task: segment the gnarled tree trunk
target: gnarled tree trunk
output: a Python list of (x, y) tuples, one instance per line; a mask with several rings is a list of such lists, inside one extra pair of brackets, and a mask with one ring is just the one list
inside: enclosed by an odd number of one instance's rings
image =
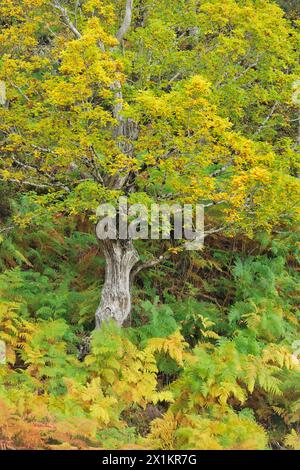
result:
[(105, 281), (102, 291), (100, 304), (96, 312), (96, 328), (100, 327), (103, 321), (106, 321), (112, 318), (120, 325), (122, 325), (131, 312), (131, 302), (130, 279), (132, 270), (139, 260), (139, 256), (133, 245), (131, 240), (114, 240), (108, 239), (100, 241), (103, 245), (103, 252), (106, 260)]

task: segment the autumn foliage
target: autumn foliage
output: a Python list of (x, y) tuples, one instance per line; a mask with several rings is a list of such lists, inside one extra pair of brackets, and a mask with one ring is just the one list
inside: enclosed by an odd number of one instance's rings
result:
[[(0, 449), (235, 449), (300, 449), (299, 231), (300, 161), (299, 12), (293, 2), (269, 0), (126, 0), (5, 0), (0, 7), (0, 338), (6, 345), (6, 364), (0, 364)], [(135, 242), (143, 262), (158, 258), (166, 252), (163, 262), (137, 275), (132, 294), (132, 313), (121, 328), (111, 321), (94, 330), (94, 315), (105, 274), (105, 262), (94, 234), (95, 210), (103, 202), (117, 203), (119, 196), (127, 196), (130, 203), (204, 204), (207, 235), (203, 251), (187, 252), (174, 240)]]

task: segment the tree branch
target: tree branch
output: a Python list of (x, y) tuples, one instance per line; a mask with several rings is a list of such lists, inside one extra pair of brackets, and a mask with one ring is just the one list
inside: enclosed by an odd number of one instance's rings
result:
[(226, 225), (228, 226), (223, 226), (213, 229), (210, 230), (206, 232), (204, 232), (204, 238), (208, 236), (213, 234), (218, 233), (227, 229), (230, 226)]
[(9, 232), (13, 230), (16, 226), (17, 225), (10, 225), (12, 226), (8, 226), (0, 229), (0, 233)]
[(116, 38), (117, 38), (119, 42), (121, 42), (130, 27), (132, 18), (133, 2), (133, 0), (126, 0), (126, 9), (124, 18), (121, 26), (116, 34)]
[[(154, 267), (166, 260), (171, 256), (172, 252), (168, 251), (167, 251), (162, 255), (161, 255), (157, 258), (138, 264), (136, 268), (132, 271), (131, 276), (131, 281), (133, 281), (137, 274), (141, 271), (148, 268)], [(221, 231), (226, 230), (227, 226), (223, 226), (216, 228), (208, 231), (204, 233), (204, 238), (210, 235), (221, 232)]]
[(233, 166), (233, 162), (231, 161), (227, 163), (222, 167), (216, 170), (209, 175), (209, 176), (213, 178), (226, 171), (229, 167)]
[(277, 102), (279, 101), (275, 101), (275, 102), (267, 117), (266, 117), (262, 123), (259, 127), (254, 134), (254, 135), (258, 135), (263, 129), (270, 119), (274, 113), (279, 103)]
[(159, 257), (140, 264), (132, 271), (131, 276), (131, 281), (133, 281), (137, 274), (141, 271), (148, 268), (153, 267), (161, 263), (168, 258), (169, 252), (167, 252), (163, 255), (159, 256)]
[(205, 208), (208, 208), (214, 206), (215, 206), (226, 203), (226, 200), (221, 200), (219, 201), (213, 201), (206, 204), (203, 204), (204, 209)]
[(0, 174), (0, 180), (3, 181), (7, 181), (21, 185), (23, 184), (26, 185), (41, 189), (50, 189), (48, 188), (52, 186), (49, 184), (36, 183), (31, 181), (25, 180), (20, 180), (13, 178), (3, 178)]
[(28, 102), (30, 101), (28, 97), (21, 89), (21, 88), (12, 82), (10, 80), (10, 84), (22, 95), (24, 99)]
[(68, 192), (70, 192), (70, 188), (62, 183), (61, 183), (55, 179), (55, 177), (48, 173), (42, 170), (36, 166), (24, 163), (14, 157), (12, 157), (13, 161), (18, 165), (23, 168), (28, 170), (32, 170), (41, 175), (47, 178), (51, 181), (51, 185), (54, 186), (60, 187)]
[(70, 188), (62, 183), (54, 181), (50, 183), (38, 183), (34, 181), (26, 180), (20, 180), (16, 178), (3, 178), (0, 174), (0, 180), (3, 181), (7, 181), (13, 183), (15, 183), (21, 185), (25, 185), (33, 187), (40, 189), (46, 189), (53, 188), (54, 186), (62, 189), (68, 192), (71, 192)]
[(51, 3), (50, 3), (52, 7), (60, 11), (62, 17), (65, 23), (73, 33), (76, 37), (78, 39), (82, 38), (80, 33), (77, 29), (73, 23), (70, 19), (67, 10), (56, 0), (53, 1), (55, 2)]

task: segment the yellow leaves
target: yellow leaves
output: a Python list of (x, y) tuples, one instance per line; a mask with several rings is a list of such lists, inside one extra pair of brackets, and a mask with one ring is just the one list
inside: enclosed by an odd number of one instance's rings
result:
[(256, 382), (257, 376), (257, 365), (255, 361), (250, 361), (244, 365), (244, 371), (246, 384), (248, 389), (251, 394), (253, 393)]
[[(77, 21), (81, 36), (76, 40), (58, 12), (42, 0), (27, 0), (21, 6), (9, 1), (7, 6), (1, 5), (2, 11), (9, 17), (21, 20), (11, 27), (5, 28), (2, 37), (4, 46), (9, 52), (3, 59), (1, 78), (9, 78), (12, 83), (7, 83), (10, 108), (5, 110), (5, 131), (16, 125), (28, 144), (17, 151), (26, 150), (26, 157), (34, 155), (31, 146), (45, 141), (53, 152), (56, 146), (66, 151), (58, 153), (58, 164), (41, 153), (40, 160), (44, 160), (42, 170), (55, 173), (54, 180), (72, 180), (80, 177), (79, 172), (65, 173), (66, 161), (73, 155), (82, 163), (92, 145), (101, 157), (101, 171), (110, 173), (138, 171), (140, 167), (135, 157), (137, 153), (149, 153), (144, 163), (155, 166), (159, 157), (165, 163), (159, 167), (169, 186), (174, 192), (185, 195), (193, 204), (202, 199), (215, 200), (221, 194), (234, 209), (225, 221), (250, 230), (247, 217), (252, 207), (248, 202), (249, 192), (259, 213), (249, 217), (258, 221), (258, 225), (269, 228), (275, 212), (280, 212), (279, 204), (269, 204), (273, 210), (267, 208), (268, 190), (273, 183), (272, 176), (274, 160), (271, 147), (264, 149), (240, 134), (231, 132), (229, 120), (223, 117), (231, 115), (231, 101), (238, 95), (234, 108), (244, 113), (252, 94), (256, 95), (262, 87), (259, 80), (255, 89), (249, 93), (250, 86), (238, 87), (229, 82), (245, 71), (257, 75), (257, 71), (242, 65), (253, 46), (266, 53), (260, 42), (265, 40), (263, 33), (265, 25), (274, 42), (275, 37), (269, 15), (272, 10), (268, 5), (258, 7), (264, 18), (250, 5), (239, 5), (235, 2), (203, 4), (193, 18), (193, 24), (199, 24), (199, 36), (191, 50), (186, 43), (190, 38), (177, 37), (178, 19), (182, 29), (191, 11), (179, 6), (173, 10), (156, 4), (149, 14), (145, 28), (133, 28), (121, 58), (120, 49), (111, 50), (118, 44), (112, 33), (119, 24), (120, 17), (117, 6), (109, 1), (90, 0), (83, 2)], [(123, 110), (125, 118), (136, 119), (142, 132), (134, 144), (135, 155), (131, 158), (121, 153), (114, 135), (113, 105), (118, 103), (111, 86), (117, 79), (123, 85), (125, 81), (124, 67), (130, 79), (123, 89)], [(226, 177), (213, 178), (209, 176), (210, 165), (234, 160), (232, 171), (226, 172)], [(262, 90), (259, 105), (250, 108), (259, 121), (270, 98), (270, 93)], [(288, 26), (281, 20), (277, 9), (276, 21), (280, 31), (288, 34)], [(148, 169), (138, 177), (145, 187), (151, 184)], [(229, 63), (221, 71), (217, 60), (223, 53)], [(206, 36), (212, 33), (213, 53), (206, 49)], [(47, 38), (47, 47), (39, 47), (43, 37)], [(271, 202), (280, 200), (273, 190)], [(200, 76), (197, 56), (202, 56)], [(281, 50), (280, 44), (275, 44), (274, 51)], [(17, 172), (15, 165), (10, 165), (13, 173)], [(90, 209), (91, 205), (84, 205), (85, 211)], [(249, 24), (248, 15), (255, 20)], [(71, 212), (76, 213), (76, 203)], [(70, 10), (70, 18), (74, 21), (73, 14)], [(7, 143), (6, 149), (14, 150)], [(30, 47), (37, 44), (33, 52)], [(212, 95), (211, 88), (217, 96)]]
[[(255, 217), (255, 226), (258, 227), (262, 226), (269, 231), (271, 225), (275, 224), (281, 214), (285, 212), (296, 218), (296, 200), (300, 190), (300, 185), (296, 180), (291, 181), (290, 177), (284, 176), (278, 172), (267, 167), (257, 166), (254, 161), (253, 167), (246, 170), (238, 171), (233, 175), (230, 183), (231, 191), (228, 187), (228, 193), (226, 199), (231, 203), (231, 207), (227, 210), (228, 214), (227, 220), (230, 222), (237, 222), (251, 235), (253, 228), (253, 217)], [(294, 187), (294, 191), (288, 190), (288, 187), (291, 182)]]
[(0, 170), (0, 173), (3, 180), (6, 181), (10, 179), (11, 178), (11, 174), (8, 170), (4, 169), (2, 170)]
[[(104, 368), (101, 372), (101, 376), (103, 377), (104, 381), (111, 385), (114, 383), (115, 379), (115, 374), (114, 370), (108, 368)], [(118, 365), (116, 360), (114, 364), (106, 364), (112, 367), (113, 369), (118, 370)]]
[(163, 354), (167, 354), (172, 359), (180, 366), (183, 366), (184, 362), (185, 353), (185, 349), (187, 345), (179, 331), (178, 331), (173, 334), (167, 338), (154, 338), (149, 340), (147, 346), (147, 351), (154, 353), (158, 352)]
[(94, 402), (91, 404), (90, 409), (91, 416), (97, 419), (100, 423), (105, 425), (109, 423), (114, 421), (115, 417), (115, 412), (118, 407), (118, 401), (115, 397), (111, 396), (103, 397), (99, 396), (98, 399), (94, 399)]
[(212, 339), (216, 339), (214, 340), (220, 339), (220, 337), (217, 333), (212, 330), (209, 330), (209, 328), (214, 326), (215, 324), (216, 323), (212, 321), (208, 319), (208, 318), (198, 314), (197, 317), (197, 321), (201, 320), (202, 328), (200, 328), (200, 331), (203, 337), (205, 338)]
[(189, 360), (185, 364), (184, 370), (180, 378), (172, 384), (171, 389), (174, 393), (175, 401), (171, 407), (172, 411), (187, 410), (194, 413), (218, 406), (222, 412), (227, 412), (233, 400), (244, 404), (253, 392), (262, 390), (278, 399), (283, 396), (283, 383), (281, 377), (283, 372), (290, 368), (299, 371), (299, 364), (294, 364), (290, 353), (283, 347), (274, 345), (266, 348), (257, 356), (241, 353), (237, 348), (234, 341), (220, 341), (220, 345), (208, 349), (206, 344), (200, 343)]
[(195, 98), (199, 97), (199, 95), (201, 96), (205, 96), (209, 94), (211, 90), (211, 85), (206, 79), (199, 75), (194, 75), (187, 83), (185, 87), (186, 92), (188, 97)]
[(169, 410), (162, 418), (156, 419), (151, 423), (151, 430), (144, 442), (146, 448), (153, 448), (161, 450), (186, 449), (201, 450), (220, 450), (224, 449), (243, 450), (265, 449), (267, 445), (267, 437), (262, 427), (256, 424), (253, 420), (229, 410), (225, 412), (217, 405), (210, 414), (191, 414), (179, 413), (175, 415)]
[(300, 450), (300, 435), (294, 430), (296, 429), (292, 429), (291, 433), (290, 433), (286, 436), (284, 441), (286, 446), (289, 447), (294, 450)]
[[(88, 0), (84, 2), (82, 6), (82, 10), (87, 13), (94, 14), (93, 20), (98, 17), (100, 17), (105, 20), (105, 24), (112, 24), (116, 21), (116, 17), (115, 13), (114, 6), (108, 2), (104, 2), (99, 0)], [(97, 13), (96, 17), (95, 13)]]
[(241, 386), (236, 383), (229, 382), (223, 381), (220, 386), (216, 386), (212, 387), (211, 392), (211, 396), (217, 398), (219, 403), (222, 407), (226, 407), (228, 403), (228, 399), (232, 396), (234, 397), (242, 404), (244, 403), (247, 397), (246, 393), (244, 391)]
[(48, 98), (50, 104), (54, 105), (63, 106), (67, 106), (72, 105), (79, 101), (83, 99), (88, 99), (91, 95), (91, 91), (84, 80), (84, 78), (71, 83), (63, 80), (55, 79), (49, 80), (45, 85), (45, 90), (47, 94)]
[(105, 45), (108, 49), (117, 44), (117, 41), (110, 35), (106, 33), (100, 23), (99, 19), (95, 17), (87, 21), (82, 37), (79, 39), (69, 41), (60, 54), (61, 58), (60, 71), (75, 84), (83, 80), (87, 87), (93, 87), (93, 93), (96, 87), (99, 94), (107, 94), (110, 85), (117, 79), (123, 81), (121, 72), (122, 64), (118, 59), (112, 60), (109, 52), (103, 52), (99, 46), (99, 41)]
[(174, 401), (174, 397), (172, 392), (168, 390), (164, 390), (166, 391), (156, 392), (153, 398), (153, 403), (156, 404), (159, 402), (165, 401), (165, 402), (169, 403), (173, 403)]
[(299, 370), (300, 372), (299, 362), (294, 360), (296, 359), (291, 352), (286, 347), (273, 344), (269, 344), (263, 351), (263, 362), (266, 364), (272, 364), (276, 365), (282, 369), (287, 368), (285, 369), (292, 370)]
[(261, 182), (266, 185), (270, 184), (272, 180), (270, 172), (267, 169), (263, 168), (256, 167), (252, 169), (251, 169), (249, 173), (249, 178), (252, 178), (254, 181)]
[(201, 333), (203, 336), (203, 337), (211, 339), (215, 339), (215, 340), (220, 338), (220, 336), (216, 333), (214, 331), (208, 330), (204, 330), (200, 329)]
[(117, 39), (112, 35), (107, 33), (101, 24), (100, 19), (95, 16), (87, 20), (84, 30), (83, 38), (87, 41), (91, 41), (91, 43), (97, 43), (97, 41), (101, 41), (107, 49), (111, 48), (117, 45), (118, 43)]
[(234, 152), (234, 158), (233, 163), (238, 167), (245, 168), (245, 166), (250, 167), (248, 168), (258, 167), (262, 170), (266, 167), (273, 166), (275, 159), (275, 154), (271, 152), (268, 148), (265, 149), (262, 144), (256, 143), (245, 137), (240, 134), (231, 131), (226, 134), (227, 143)]
[(85, 386), (80, 385), (74, 381), (68, 379), (67, 382), (69, 395), (68, 398), (72, 398), (76, 400), (77, 405), (81, 405), (84, 410), (89, 414), (91, 418), (97, 421), (97, 426), (102, 427), (115, 420), (116, 413), (119, 407), (117, 398), (113, 396), (104, 396), (104, 383), (102, 383), (100, 376), (92, 378)]
[[(179, 441), (181, 445), (184, 443), (195, 449), (203, 450), (206, 449), (218, 450), (222, 449), (241, 450), (252, 449), (265, 449), (267, 445), (267, 437), (265, 432), (262, 427), (256, 424), (255, 421), (239, 414), (229, 411), (223, 414), (221, 410), (216, 407), (214, 417), (209, 418), (194, 416), (192, 415), (183, 420), (182, 429), (178, 429)], [(191, 429), (189, 436), (188, 432), (188, 423)], [(226, 435), (226, 439), (222, 438)]]
[(25, 348), (35, 329), (32, 323), (30, 323), (24, 319), (19, 314), (20, 304), (16, 302), (9, 302), (2, 300), (0, 302), (0, 339), (6, 343), (7, 357), (7, 361), (13, 364), (15, 362), (17, 349), (23, 349)]
[(140, 168), (140, 163), (138, 159), (136, 158), (131, 157), (125, 154), (117, 154), (117, 155), (113, 157), (111, 161), (107, 163), (107, 170), (109, 174), (113, 175), (120, 172), (125, 172), (134, 171)]
[(41, 7), (43, 5), (47, 4), (47, 0), (23, 0), (24, 5), (25, 5), (32, 8)]
[[(210, 88), (210, 84), (200, 76), (193, 76), (191, 79), (186, 81), (181, 88), (175, 89), (168, 93), (158, 95), (149, 90), (144, 90), (138, 93), (136, 98), (136, 102), (139, 106), (141, 113), (149, 115), (153, 117), (164, 119), (168, 118), (172, 119), (174, 128), (184, 122), (185, 126), (190, 118), (191, 126), (194, 121), (199, 123), (203, 126), (212, 127), (210, 120), (216, 119), (214, 109), (209, 103), (207, 99)], [(200, 121), (200, 116), (204, 117), (205, 114), (206, 120)], [(219, 118), (218, 120), (220, 124), (223, 120)], [(190, 112), (193, 108), (193, 113)], [(173, 119), (175, 115), (176, 120)]]
[(110, 420), (110, 416), (108, 410), (106, 409), (102, 406), (98, 404), (94, 404), (90, 406), (91, 415), (101, 422), (105, 423), (103, 424), (108, 424)]
[(245, 365), (245, 370), (248, 380), (247, 385), (250, 392), (253, 391), (255, 382), (258, 381), (259, 385), (267, 391), (276, 395), (281, 395), (280, 384), (282, 383), (276, 377), (276, 371), (283, 370), (292, 370), (299, 371), (300, 369), (298, 361), (295, 361), (293, 354), (285, 347), (270, 343), (262, 352), (262, 357), (258, 359), (254, 359), (254, 358)]
[(151, 165), (149, 166), (154, 165), (156, 164), (156, 158), (157, 158), (155, 154), (149, 153), (145, 154), (147, 155), (142, 156), (143, 163), (144, 162), (146, 163), (144, 164)]
[(168, 252), (176, 255), (182, 252), (183, 251), (183, 247), (179, 247), (181, 246), (177, 247), (170, 247), (168, 250)]
[(156, 403), (160, 401), (172, 401), (173, 395), (168, 391), (163, 390), (157, 391), (157, 375), (158, 371), (154, 352), (147, 347), (143, 350), (139, 350), (136, 346), (123, 336), (113, 323), (105, 327), (95, 335), (92, 345), (93, 353), (85, 359), (86, 365), (91, 367), (94, 372), (95, 377), (83, 394), (89, 398), (97, 394), (100, 385), (104, 395), (103, 399), (107, 400), (108, 395), (114, 399), (119, 408), (127, 407), (133, 403), (145, 408), (148, 403)]
[[(144, 407), (148, 401), (160, 401), (156, 391), (156, 379), (157, 369), (154, 356), (147, 350), (143, 351), (139, 351), (131, 344), (127, 341), (126, 351), (120, 362), (120, 375), (115, 377), (115, 381), (112, 385), (112, 389), (115, 395), (121, 400), (128, 404), (131, 403), (136, 403)], [(167, 399), (169, 395), (167, 395), (162, 399)]]
[[(79, 120), (82, 119), (83, 121), (88, 120), (94, 123), (94, 129), (91, 124), (91, 130), (96, 130), (101, 126), (106, 126), (111, 124), (115, 121), (109, 112), (105, 110), (101, 107), (95, 107), (93, 108), (91, 104), (87, 103), (83, 106), (80, 102), (78, 105), (73, 105), (74, 112), (76, 113)], [(87, 147), (91, 145), (91, 134), (87, 135), (83, 133), (80, 137), (80, 144)]]
[(146, 446), (150, 444), (150, 448), (154, 448), (158, 450), (171, 450), (175, 449), (175, 432), (178, 425), (178, 421), (172, 412), (169, 411), (161, 418), (156, 419), (151, 422), (151, 430), (147, 437), (145, 441)]
[(100, 394), (102, 395), (101, 385), (100, 378), (98, 377), (93, 379), (92, 379), (90, 383), (86, 386), (84, 392), (82, 393), (82, 397), (83, 401), (96, 401)]
[(191, 191), (198, 199), (204, 199), (209, 198), (214, 191), (216, 186), (216, 183), (212, 178), (203, 176), (205, 177), (202, 177), (201, 185), (200, 187), (198, 179), (192, 178), (191, 183)]
[(172, 112), (168, 104), (167, 98), (163, 96), (161, 97), (155, 96), (153, 92), (147, 90), (145, 91), (139, 92), (136, 101), (140, 106), (141, 112), (146, 113), (154, 117), (166, 117), (170, 116), (171, 112)]

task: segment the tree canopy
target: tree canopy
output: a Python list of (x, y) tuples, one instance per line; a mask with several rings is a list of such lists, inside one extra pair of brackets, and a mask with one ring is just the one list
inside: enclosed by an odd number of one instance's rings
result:
[(217, 223), (238, 227), (249, 233), (256, 227), (268, 229), (297, 213), (299, 164), (297, 119), (300, 108), (292, 102), (292, 86), (299, 74), (299, 33), (284, 17), (282, 10), (274, 2), (256, 1), (163, 2), (159, 1), (127, 2), (128, 16), (120, 2), (82, 1), (79, 6), (73, 2), (28, 1), (8, 2), (0, 8), (5, 25), (1, 33), (1, 77), (6, 87), (6, 105), (1, 107), (2, 139), (1, 179), (16, 182), (37, 191), (39, 203), (75, 213), (95, 210), (100, 201), (116, 200), (120, 194), (130, 195), (132, 201), (149, 203), (166, 198), (183, 202), (200, 203), (218, 205)]

